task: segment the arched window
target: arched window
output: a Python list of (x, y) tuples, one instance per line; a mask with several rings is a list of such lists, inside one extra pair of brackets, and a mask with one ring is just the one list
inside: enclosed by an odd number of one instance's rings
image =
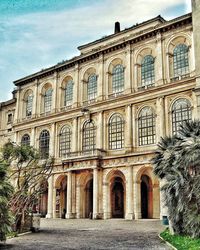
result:
[(172, 107), (172, 130), (173, 134), (174, 134), (178, 133), (180, 125), (183, 125), (185, 121), (190, 121), (192, 118), (191, 104), (187, 99), (183, 99), (183, 98), (181, 99), (177, 99), (179, 100), (175, 101)]
[(26, 117), (30, 117), (32, 114), (33, 99), (33, 95), (31, 94), (29, 94), (26, 98), (25, 103), (26, 101)]
[(184, 44), (180, 44), (175, 47), (173, 57), (174, 63), (173, 61), (174, 73), (174, 77), (181, 76), (187, 74), (189, 72), (189, 68), (188, 51), (188, 47)]
[(84, 124), (83, 131), (83, 151), (87, 151), (94, 150), (96, 147), (96, 130), (94, 122), (91, 120), (92, 121), (88, 121)]
[(97, 93), (97, 76), (94, 74), (93, 74), (89, 76), (88, 80), (87, 91), (87, 95), (88, 101), (90, 101), (96, 99)]
[(44, 96), (44, 110), (45, 114), (47, 112), (51, 112), (52, 104), (52, 94), (53, 90), (50, 88), (46, 90)]
[(30, 136), (28, 134), (24, 134), (22, 137), (21, 141), (21, 145), (24, 146), (30, 146)]
[(60, 151), (60, 157), (66, 157), (68, 152), (72, 151), (71, 150), (71, 130), (68, 126), (64, 126), (61, 130), (60, 134), (59, 135), (60, 141), (59, 139)]
[(66, 84), (64, 92), (64, 106), (70, 106), (72, 105), (73, 97), (73, 82), (72, 80), (68, 80), (68, 82)]
[(121, 116), (117, 114), (111, 117), (109, 123), (109, 148), (112, 149), (122, 149), (124, 146), (124, 122)]
[(120, 64), (116, 65), (113, 69), (112, 74), (112, 93), (117, 94), (119, 94), (124, 91), (124, 67)]
[(138, 120), (139, 138), (139, 145), (145, 145), (154, 144), (155, 142), (155, 115), (151, 107), (145, 107), (140, 111)]
[(50, 136), (48, 131), (47, 130), (43, 130), (40, 134), (39, 141), (39, 149), (40, 155), (42, 159), (45, 159), (49, 157), (49, 148)]
[(141, 64), (141, 80), (142, 86), (146, 86), (151, 85), (153, 84), (155, 80), (154, 67), (154, 58), (150, 55), (148, 55), (144, 57)]

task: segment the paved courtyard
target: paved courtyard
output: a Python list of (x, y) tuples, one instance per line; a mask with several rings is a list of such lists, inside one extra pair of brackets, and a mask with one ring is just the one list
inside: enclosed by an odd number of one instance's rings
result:
[(1, 249), (19, 250), (40, 250), (45, 249), (49, 250), (70, 249), (146, 249), (170, 249), (158, 238), (158, 233), (163, 230), (160, 221), (154, 220), (148, 220), (128, 221), (116, 219), (108, 220), (91, 220), (87, 219), (77, 220), (66, 220), (58, 219), (52, 220), (42, 219), (41, 224), (41, 231), (38, 233), (32, 233), (8, 240), (5, 246), (0, 246)]

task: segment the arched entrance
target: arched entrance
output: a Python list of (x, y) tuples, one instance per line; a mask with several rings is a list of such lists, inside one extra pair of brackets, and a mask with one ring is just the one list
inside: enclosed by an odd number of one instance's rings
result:
[(124, 218), (124, 190), (123, 181), (121, 177), (115, 177), (113, 180), (113, 182), (111, 188), (111, 214), (112, 218)]
[(61, 218), (65, 218), (67, 202), (67, 178), (66, 176), (62, 176), (57, 180), (56, 191), (56, 217)]
[(48, 199), (48, 183), (49, 182), (45, 181), (41, 184), (40, 188), (41, 192), (39, 200), (39, 212), (43, 218), (44, 217), (45, 217), (47, 213)]
[(148, 175), (142, 175), (141, 178), (141, 217), (144, 218), (152, 218), (153, 206), (152, 186), (152, 182)]
[(92, 218), (93, 208), (93, 179), (90, 179), (87, 183), (85, 189), (85, 218), (90, 218), (90, 215)]

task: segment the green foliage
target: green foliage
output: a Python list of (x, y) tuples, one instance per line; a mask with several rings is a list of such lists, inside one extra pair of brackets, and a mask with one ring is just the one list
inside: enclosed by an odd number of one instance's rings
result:
[(162, 138), (158, 145), (158, 149), (153, 160), (154, 172), (159, 178), (164, 180), (164, 184), (162, 188), (165, 198), (165, 204), (168, 209), (169, 218), (171, 221), (174, 231), (178, 234), (186, 234), (192, 237), (200, 237), (200, 121), (193, 121), (185, 124), (181, 128), (178, 136)]
[(6, 236), (11, 230), (11, 226), (13, 222), (13, 218), (11, 213), (9, 209), (9, 201), (13, 193), (13, 188), (9, 182), (7, 178), (7, 165), (2, 161), (0, 161), (0, 241), (4, 241), (6, 240)]
[(51, 158), (41, 161), (40, 156), (37, 150), (32, 147), (28, 146), (23, 146), (10, 143), (6, 143), (2, 149), (2, 154), (4, 161), (6, 161), (8, 165), (10, 165), (10, 177), (16, 184), (14, 192), (12, 196), (9, 201), (9, 203), (12, 212), (15, 217), (15, 223), (18, 231), (20, 231), (25, 223), (25, 219), (32, 210), (37, 203), (40, 196), (44, 190), (41, 184), (44, 180), (47, 181), (52, 172), (53, 162), (54, 158)]
[(168, 229), (165, 230), (165, 231), (160, 234), (160, 235), (162, 238), (170, 243), (179, 250), (196, 250), (200, 249), (200, 239), (192, 239), (192, 238), (188, 236), (172, 235), (170, 233)]

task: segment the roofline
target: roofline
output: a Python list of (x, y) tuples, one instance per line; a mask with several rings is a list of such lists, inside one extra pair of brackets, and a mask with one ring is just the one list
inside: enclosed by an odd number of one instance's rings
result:
[(133, 30), (141, 27), (147, 24), (158, 20), (162, 22), (163, 23), (167, 21), (161, 16), (159, 14), (158, 16), (143, 22), (138, 24), (136, 24), (117, 33), (112, 34), (107, 36), (88, 43), (80, 46), (77, 48), (80, 50), (99, 43), (110, 39), (110, 38), (117, 37), (117, 36), (130, 31), (131, 30)]
[[(192, 17), (191, 13), (187, 13), (189, 14), (186, 14), (168, 21), (167, 21), (148, 32), (146, 33), (141, 34), (141, 32), (137, 35), (119, 44), (113, 45), (112, 47), (99, 49), (98, 51), (92, 51), (85, 54), (74, 57), (73, 58), (57, 64), (55, 65), (27, 76), (24, 77), (14, 81), (12, 82), (17, 86), (21, 86), (25, 84), (44, 77), (51, 75), (56, 72), (62, 71), (62, 70), (73, 67), (77, 64), (80, 64), (86, 61), (91, 60), (97, 58), (100, 54), (109, 52), (109, 50), (116, 50), (118, 49), (126, 46), (126, 44), (132, 44), (137, 42), (140, 41), (140, 37), (144, 39), (153, 36), (157, 32), (165, 32), (167, 25), (169, 30), (171, 24), (171, 28), (175, 28), (172, 24), (176, 23), (177, 22), (181, 22), (182, 25), (183, 23), (184, 19), (186, 23), (192, 23), (192, 19), (190, 22), (190, 20)], [(130, 28), (123, 31), (121, 32), (125, 32), (132, 28)], [(117, 34), (113, 34), (116, 35), (121, 34), (119, 33)], [(189, 20), (188, 22), (185, 20)], [(109, 36), (110, 37), (114, 35)]]
[(13, 104), (16, 102), (16, 98), (13, 98), (4, 102), (0, 102), (0, 109), (3, 107)]

